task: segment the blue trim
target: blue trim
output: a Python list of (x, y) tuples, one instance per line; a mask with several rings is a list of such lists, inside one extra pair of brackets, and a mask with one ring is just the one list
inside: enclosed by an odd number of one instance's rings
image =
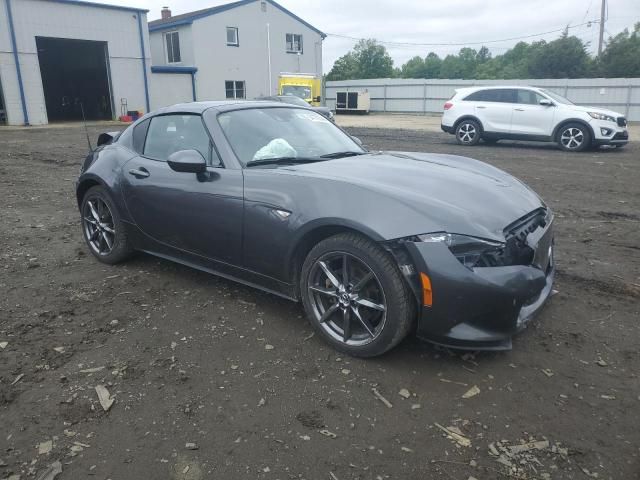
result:
[(136, 12), (148, 13), (150, 11), (148, 10), (130, 7), (121, 6), (91, 2), (87, 2), (78, 0), (48, 0), (53, 2), (73, 5), (80, 6), (84, 6), (98, 8)]
[[(241, 0), (236, 2), (218, 6), (208, 9), (180, 15), (173, 21), (168, 21), (163, 23), (163, 20), (157, 20), (149, 23), (149, 31), (151, 32), (170, 29), (179, 26), (192, 24), (194, 20), (196, 20), (220, 13), (228, 10), (255, 2), (256, 0)], [(317, 33), (324, 39), (327, 35), (274, 1), (275, 0), (266, 0), (266, 1)]]
[[(146, 55), (145, 51), (143, 30), (141, 17), (143, 12), (139, 12), (137, 16), (138, 18), (138, 22), (140, 39), (140, 43), (142, 63), (145, 92), (146, 108), (146, 113), (150, 113), (150, 106), (149, 93), (147, 73), (146, 64)], [(68, 1), (70, 0), (63, 0)], [(55, 1), (61, 1), (57, 0)]]
[(196, 89), (195, 78), (195, 71), (191, 73), (192, 91), (192, 95), (194, 103), (196, 101), (197, 101)]
[(11, 0), (6, 0), (7, 11), (9, 24), (10, 35), (12, 44), (14, 60), (15, 64), (22, 106), (24, 125), (29, 126), (29, 120), (24, 89), (22, 77), (16, 40), (11, 5)]
[(188, 74), (193, 74), (198, 71), (198, 67), (174, 66), (151, 66), (151, 73)]

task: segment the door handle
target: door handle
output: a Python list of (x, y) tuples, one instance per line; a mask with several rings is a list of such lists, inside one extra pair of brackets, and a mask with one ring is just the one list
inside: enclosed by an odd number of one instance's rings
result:
[(525, 109), (523, 108), (515, 108), (515, 111), (525, 111)]
[(488, 107), (484, 106), (478, 106), (476, 108), (481, 109), (485, 109)]
[(147, 170), (142, 167), (138, 169), (130, 169), (128, 173), (131, 175), (135, 176), (137, 178), (146, 178), (150, 176), (150, 174)]

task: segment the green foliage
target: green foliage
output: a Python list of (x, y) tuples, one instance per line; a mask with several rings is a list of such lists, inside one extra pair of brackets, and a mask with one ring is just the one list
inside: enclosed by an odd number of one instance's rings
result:
[(354, 49), (338, 59), (327, 76), (327, 80), (361, 79), (376, 78), (388, 78), (394, 76), (393, 60), (388, 53), (385, 47), (373, 39), (363, 39), (357, 43)]
[(542, 40), (530, 43), (520, 42), (503, 54), (492, 57), (490, 50), (485, 45), (478, 50), (466, 47), (461, 49), (456, 55), (450, 54), (443, 58), (431, 51), (426, 57), (416, 56), (410, 59), (400, 68), (393, 68), (393, 62), (384, 46), (373, 40), (360, 40), (353, 50), (338, 59), (327, 76), (328, 80), (395, 77), (402, 78), (483, 79), (569, 78), (592, 77), (640, 77), (640, 23), (636, 23), (632, 33), (626, 30), (609, 39), (600, 58), (592, 59), (587, 51), (587, 45), (577, 37), (569, 35), (566, 29), (559, 38), (549, 42)]
[(635, 23), (634, 30), (630, 35), (627, 29), (608, 40), (606, 47), (598, 61), (595, 70), (599, 76), (616, 77), (636, 77), (640, 76), (640, 23)]

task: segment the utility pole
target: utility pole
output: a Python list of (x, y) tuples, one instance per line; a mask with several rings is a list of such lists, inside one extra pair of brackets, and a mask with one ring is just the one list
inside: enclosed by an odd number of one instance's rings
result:
[(604, 34), (605, 22), (606, 0), (602, 0), (601, 10), (599, 34), (598, 53), (598, 57), (600, 57), (602, 53), (603, 45)]

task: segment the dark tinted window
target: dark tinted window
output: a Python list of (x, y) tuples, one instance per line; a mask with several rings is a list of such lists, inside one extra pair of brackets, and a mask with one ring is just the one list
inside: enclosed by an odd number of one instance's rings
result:
[(201, 118), (199, 115), (165, 115), (155, 117), (151, 120), (144, 149), (144, 155), (154, 159), (166, 161), (170, 155), (178, 151), (191, 149), (199, 151), (209, 163), (212, 155), (212, 145)]
[(134, 151), (142, 155), (150, 120), (147, 120), (135, 126), (133, 130), (132, 141), (132, 146)]
[(545, 98), (541, 95), (531, 90), (517, 89), (517, 103), (523, 104), (538, 105), (540, 100)]
[(516, 99), (515, 89), (488, 89), (486, 90), (480, 90), (471, 94), (464, 99), (467, 101), (479, 101), (490, 102), (511, 103), (515, 103)]

